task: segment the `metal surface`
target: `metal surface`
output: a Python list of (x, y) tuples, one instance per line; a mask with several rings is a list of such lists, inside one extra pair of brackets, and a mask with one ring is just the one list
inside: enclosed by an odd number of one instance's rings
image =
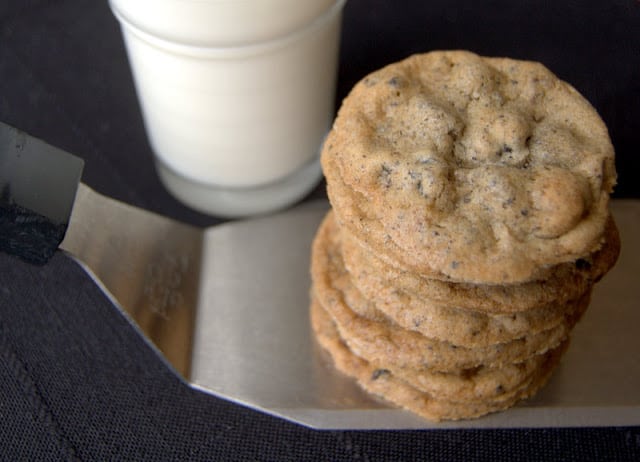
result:
[(0, 191), (1, 201), (8, 200), (44, 217), (56, 224), (67, 224), (71, 213), (74, 198), (84, 165), (83, 160), (46, 143), (0, 121)]
[[(99, 196), (82, 186), (64, 247), (84, 261), (128, 315), (188, 383), (201, 391), (311, 427), (326, 429), (493, 428), (640, 425), (640, 337), (636, 331), (640, 321), (640, 285), (636, 283), (640, 269), (640, 244), (633, 234), (640, 225), (640, 201), (618, 201), (612, 204), (623, 238), (623, 252), (615, 269), (597, 286), (590, 309), (575, 330), (571, 347), (550, 382), (536, 397), (505, 412), (470, 421), (433, 424), (404, 411), (387, 406), (364, 393), (349, 379), (336, 372), (316, 345), (309, 328), (309, 248), (316, 230), (329, 205), (324, 202), (314, 203), (276, 215), (221, 225), (201, 231)], [(123, 255), (129, 263), (123, 267)]]
[(203, 235), (201, 230), (140, 209), (135, 208), (96, 193), (84, 184), (80, 184), (67, 233), (60, 247), (67, 251), (77, 260), (138, 328), (145, 337), (181, 376), (188, 378), (191, 361), (192, 337), (200, 274)]

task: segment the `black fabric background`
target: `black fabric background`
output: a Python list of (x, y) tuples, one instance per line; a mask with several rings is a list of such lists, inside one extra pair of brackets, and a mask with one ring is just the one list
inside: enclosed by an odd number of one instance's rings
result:
[[(150, 350), (79, 267), (67, 256), (59, 252), (47, 266), (34, 267), (0, 254), (0, 460), (262, 460), (266, 461), (401, 460), (571, 460), (640, 460), (640, 427), (591, 429), (445, 430), (394, 432), (342, 432), (309, 430), (194, 391), (178, 380)], [(415, 52), (446, 48), (464, 48), (488, 55), (502, 55), (542, 61), (562, 78), (570, 82), (594, 104), (609, 127), (616, 150), (619, 174), (618, 197), (640, 197), (635, 139), (640, 129), (640, 3), (634, 0), (574, 1), (349, 0), (345, 12), (337, 102), (365, 73)], [(0, 119), (86, 159), (84, 181), (92, 187), (117, 199), (198, 225), (213, 225), (221, 220), (189, 211), (164, 192), (154, 173), (120, 33), (106, 1), (58, 0), (0, 0)], [(320, 185), (311, 196), (323, 197), (325, 185)]]

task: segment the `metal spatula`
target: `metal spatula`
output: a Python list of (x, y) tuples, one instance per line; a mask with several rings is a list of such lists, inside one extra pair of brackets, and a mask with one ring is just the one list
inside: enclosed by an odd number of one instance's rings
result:
[(571, 348), (550, 383), (537, 397), (506, 412), (471, 421), (434, 424), (384, 404), (361, 392), (353, 382), (334, 371), (318, 350), (309, 329), (309, 248), (315, 232), (329, 205), (324, 200), (275, 215), (200, 229), (101, 196), (80, 182), (83, 161), (0, 122), (0, 249), (42, 265), (59, 246), (79, 262), (144, 338), (189, 385), (206, 392), (310, 427), (340, 429), (458, 428), (627, 425), (640, 425), (640, 370), (635, 352), (640, 351), (640, 337), (634, 332), (640, 321), (638, 275), (640, 271), (640, 244), (635, 235), (640, 223), (640, 201), (617, 201), (613, 208), (623, 240), (623, 252), (616, 267), (596, 289), (590, 309), (576, 329)]

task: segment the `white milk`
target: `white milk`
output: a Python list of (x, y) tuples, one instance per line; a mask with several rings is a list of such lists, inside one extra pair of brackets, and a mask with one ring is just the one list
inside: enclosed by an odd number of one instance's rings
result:
[(171, 192), (188, 205), (205, 212), (233, 216), (267, 212), (291, 204), (313, 188), (321, 176), (318, 160), (319, 149), (332, 120), (341, 12), (345, 0), (111, 0), (111, 7), (121, 23), (148, 136), (156, 157), (160, 177)]

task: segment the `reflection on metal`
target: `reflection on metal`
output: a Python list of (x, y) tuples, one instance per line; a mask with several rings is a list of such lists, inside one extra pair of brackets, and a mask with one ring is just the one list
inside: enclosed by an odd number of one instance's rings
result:
[(635, 331), (640, 322), (640, 285), (636, 282), (640, 269), (640, 242), (633, 234), (640, 226), (640, 201), (614, 201), (613, 208), (623, 239), (622, 255), (616, 267), (595, 289), (590, 309), (574, 331), (571, 347), (548, 385), (534, 398), (507, 411), (476, 420), (434, 424), (384, 404), (361, 392), (353, 382), (334, 371), (311, 337), (308, 318), (309, 288), (309, 248), (317, 227), (329, 206), (325, 202), (313, 203), (279, 214), (199, 230), (102, 197), (82, 186), (64, 247), (85, 264), (149, 341), (191, 386), (231, 401), (314, 428), (333, 429), (482, 428), (640, 425), (640, 356), (640, 338)]
[(203, 234), (201, 230), (122, 203), (98, 194), (83, 184), (80, 184), (67, 233), (61, 246), (82, 264), (112, 299), (126, 314), (178, 373), (187, 378), (190, 372), (192, 339), (195, 313), (198, 305), (198, 292), (201, 264)]

